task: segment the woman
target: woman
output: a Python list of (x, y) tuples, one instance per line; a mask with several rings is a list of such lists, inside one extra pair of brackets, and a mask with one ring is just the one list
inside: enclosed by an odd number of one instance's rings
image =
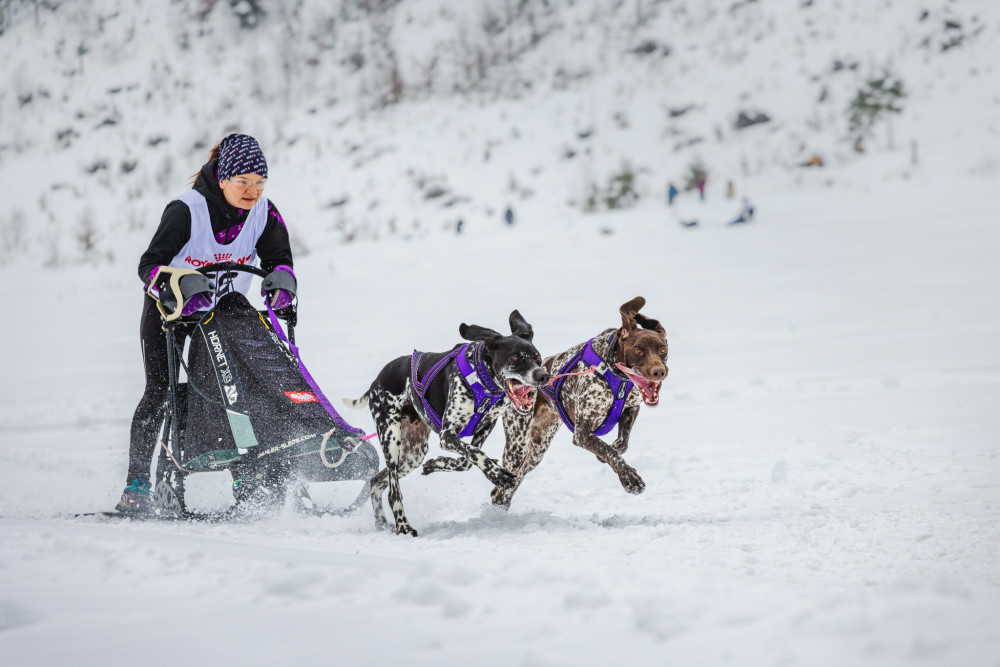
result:
[[(260, 265), (273, 276), (282, 271), (290, 275), (293, 286), (292, 255), (286, 226), (276, 207), (262, 196), (268, 174), (266, 160), (256, 140), (247, 134), (229, 134), (213, 149), (208, 161), (194, 177), (192, 188), (166, 206), (159, 226), (139, 263), (139, 276), (148, 287), (151, 282), (158, 288), (163, 281), (156, 278), (161, 266), (195, 268), (220, 261), (235, 261)], [(127, 485), (116, 508), (123, 512), (139, 512), (149, 508), (151, 485), (149, 479), (153, 453), (162, 423), (169, 385), (166, 339), (156, 301), (146, 294), (139, 327), (146, 381), (144, 393), (135, 411), (131, 427)], [(184, 323), (175, 329), (181, 344), (196, 323), (198, 311), (212, 307), (211, 294), (200, 293), (175, 306), (182, 309)], [(284, 290), (277, 290), (268, 297), (277, 311), (292, 304), (292, 295)], [(232, 290), (246, 292), (249, 282), (233, 281), (227, 285), (217, 286), (215, 297)]]

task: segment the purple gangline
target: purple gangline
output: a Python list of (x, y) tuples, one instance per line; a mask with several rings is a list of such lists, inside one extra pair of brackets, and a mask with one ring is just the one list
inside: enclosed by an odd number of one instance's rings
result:
[(274, 311), (268, 301), (267, 308), (271, 324), (279, 336), (279, 338), (289, 346), (299, 364), (301, 374), (320, 403), (335, 422), (344, 429), (356, 434), (363, 435), (364, 430), (350, 425), (339, 415), (307, 369), (300, 356), (298, 347), (290, 342), (282, 328)]

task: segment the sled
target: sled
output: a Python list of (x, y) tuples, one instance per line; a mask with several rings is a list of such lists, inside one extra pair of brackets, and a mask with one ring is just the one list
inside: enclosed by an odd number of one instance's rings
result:
[[(215, 306), (201, 314), (195, 325), (166, 311), (158, 301), (167, 340), (169, 379), (169, 392), (161, 431), (150, 514), (164, 518), (203, 518), (188, 508), (185, 498), (185, 480), (190, 474), (228, 470), (233, 478), (237, 502), (226, 515), (241, 518), (278, 507), (291, 494), (304, 512), (344, 514), (355, 511), (369, 496), (370, 480), (379, 468), (378, 452), (363, 437), (364, 431), (348, 424), (335, 410), (303, 364), (294, 342), (295, 304), (276, 315), (268, 302), (265, 311), (255, 309), (243, 294), (230, 288), (240, 272), (262, 277), (267, 273), (254, 266), (221, 262), (196, 269), (215, 283)], [(352, 503), (343, 509), (317, 509), (308, 498), (307, 483), (363, 481), (362, 488)], [(177, 280), (172, 276), (169, 285), (175, 304), (183, 304)], [(180, 326), (188, 328), (190, 342), (185, 356)], [(183, 367), (187, 381), (179, 379)], [(286, 321), (287, 335), (279, 319)]]

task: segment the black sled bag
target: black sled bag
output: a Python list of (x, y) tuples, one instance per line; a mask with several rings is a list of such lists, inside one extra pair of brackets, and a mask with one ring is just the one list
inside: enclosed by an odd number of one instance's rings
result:
[(192, 333), (187, 365), (186, 408), (181, 444), (185, 468), (190, 472), (238, 467), (241, 474), (276, 481), (294, 476), (307, 481), (366, 480), (378, 469), (378, 454), (370, 444), (362, 441), (363, 431), (347, 424), (334, 409), (299, 359), (298, 348), (288, 342), (277, 318), (257, 311), (243, 294), (233, 292), (221, 298), (215, 308), (200, 321)]

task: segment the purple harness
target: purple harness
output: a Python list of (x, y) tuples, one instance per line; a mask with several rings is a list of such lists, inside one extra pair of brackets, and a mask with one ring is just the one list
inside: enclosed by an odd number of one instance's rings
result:
[[(484, 343), (478, 342), (456, 346), (429, 369), (421, 381), (418, 377), (419, 362), (424, 354), (415, 350), (411, 357), (411, 383), (416, 393), (420, 398), (426, 414), (438, 431), (442, 428), (441, 418), (434, 410), (426, 396), (427, 389), (442, 369), (454, 358), (464, 382), (474, 395), (475, 407), (474, 413), (458, 437), (472, 436), (483, 415), (506, 397), (504, 391), (491, 379), (488, 367), (482, 357)], [(469, 356), (473, 359), (470, 365)]]
[[(608, 384), (614, 399), (609, 412), (601, 426), (594, 430), (594, 435), (602, 436), (611, 431), (617, 424), (621, 416), (627, 396), (634, 385), (631, 381), (620, 377), (614, 372), (594, 350), (592, 346), (593, 338), (559, 370), (558, 374), (568, 373), (576, 364), (581, 362), (598, 367), (598, 372)], [(563, 422), (571, 432), (575, 431), (574, 426), (567, 413), (559, 397), (561, 389), (566, 377), (560, 377), (554, 387), (544, 386), (539, 389), (553, 401)], [(607, 342), (609, 346), (616, 333), (612, 333)]]

